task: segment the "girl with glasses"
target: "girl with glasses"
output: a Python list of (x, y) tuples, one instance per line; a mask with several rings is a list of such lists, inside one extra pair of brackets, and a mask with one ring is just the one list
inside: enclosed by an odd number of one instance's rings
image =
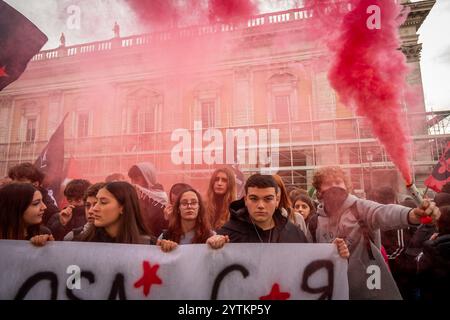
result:
[(159, 236), (161, 249), (166, 252), (171, 251), (176, 248), (178, 244), (204, 244), (208, 238), (215, 235), (215, 231), (212, 231), (207, 217), (206, 212), (201, 196), (196, 190), (189, 188), (181, 192), (174, 204), (172, 214), (170, 217), (168, 229)]

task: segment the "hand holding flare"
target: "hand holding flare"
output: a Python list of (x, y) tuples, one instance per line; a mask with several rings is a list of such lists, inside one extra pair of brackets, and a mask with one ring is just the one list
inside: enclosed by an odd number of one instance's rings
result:
[(419, 192), (414, 184), (410, 184), (406, 186), (408, 190), (411, 194), (419, 207), (416, 208), (410, 211), (409, 216), (409, 221), (416, 224), (420, 223), (421, 224), (429, 224), (434, 223), (440, 218), (440, 213), (439, 209), (434, 202), (431, 202), (427, 200), (423, 200), (423, 199)]

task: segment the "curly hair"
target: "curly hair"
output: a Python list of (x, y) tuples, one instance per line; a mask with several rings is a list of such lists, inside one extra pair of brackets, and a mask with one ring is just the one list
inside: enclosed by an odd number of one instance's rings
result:
[(336, 179), (341, 178), (343, 181), (349, 193), (352, 189), (352, 185), (350, 180), (346, 173), (339, 167), (337, 166), (330, 166), (328, 167), (323, 167), (316, 171), (313, 177), (313, 181), (312, 184), (317, 191), (318, 192), (320, 192), (322, 184), (327, 180), (332, 179)]
[(37, 182), (40, 186), (45, 178), (45, 174), (35, 166), (31, 163), (27, 162), (16, 165), (12, 167), (8, 170), (8, 175), (12, 180), (17, 181), (24, 180), (28, 180), (33, 183)]

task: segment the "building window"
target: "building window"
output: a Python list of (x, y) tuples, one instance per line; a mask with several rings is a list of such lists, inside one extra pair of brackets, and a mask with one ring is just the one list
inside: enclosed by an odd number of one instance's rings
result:
[(89, 114), (87, 113), (80, 113), (79, 115), (78, 113), (78, 118), (77, 133), (77, 137), (80, 138), (86, 137), (88, 136), (89, 128)]
[(127, 123), (127, 132), (132, 133), (151, 133), (160, 131), (162, 126), (160, 113), (163, 106), (163, 97), (159, 93), (151, 91), (149, 92), (145, 90), (139, 90), (130, 95), (128, 100)]
[(138, 131), (142, 133), (155, 132), (157, 127), (157, 113), (158, 105), (154, 105), (139, 110), (138, 115)]
[(208, 129), (209, 128), (213, 128), (221, 126), (222, 122), (220, 118), (221, 102), (221, 87), (218, 82), (212, 81), (199, 83), (194, 89), (194, 104), (191, 110), (191, 123), (198, 122), (202, 122), (202, 128)]
[(274, 108), (273, 113), (275, 122), (288, 122), (291, 120), (290, 109), (290, 96), (288, 95), (276, 95), (274, 98)]
[(29, 118), (31, 119), (27, 119), (26, 130), (26, 142), (34, 142), (36, 137), (36, 130), (37, 120), (34, 118)]
[(272, 121), (276, 123), (286, 123), (297, 120), (299, 118), (298, 111), (298, 95), (297, 91), (298, 83), (297, 78), (293, 75), (289, 73), (285, 73), (281, 74), (276, 74), (271, 77), (268, 82), (268, 91), (270, 100), (269, 115), (269, 121)]
[(130, 126), (130, 133), (145, 133), (156, 132), (158, 127), (158, 113), (159, 104), (149, 107), (138, 108), (133, 111), (131, 115)]
[(202, 124), (203, 128), (211, 128), (216, 126), (215, 120), (216, 114), (215, 105), (214, 101), (203, 101), (205, 102), (201, 102), (201, 116)]

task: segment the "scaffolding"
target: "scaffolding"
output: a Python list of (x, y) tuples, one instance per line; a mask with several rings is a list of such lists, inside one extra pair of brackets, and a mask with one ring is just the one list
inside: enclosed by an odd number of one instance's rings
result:
[[(307, 189), (311, 186), (313, 172), (320, 167), (327, 165), (339, 165), (350, 174), (353, 185), (356, 190), (368, 190), (372, 186), (380, 183), (380, 177), (384, 175), (389, 177), (398, 175), (384, 148), (371, 134), (366, 123), (360, 117), (350, 117), (324, 120), (299, 121), (230, 127), (234, 129), (250, 129), (266, 128), (279, 130), (279, 165), (278, 172), (288, 186), (295, 186)], [(221, 164), (191, 164), (171, 165), (171, 148), (175, 144), (170, 140), (171, 132), (125, 134), (116, 136), (90, 137), (65, 140), (65, 159), (74, 158), (77, 162), (83, 177), (95, 181), (100, 181), (113, 172), (126, 173), (133, 164), (143, 161), (152, 161), (161, 171), (159, 175), (169, 177), (171, 182), (181, 180), (185, 182), (207, 181), (212, 171)], [(410, 161), (416, 182), (421, 186), (444, 150), (450, 138), (450, 110), (437, 112), (415, 113), (408, 116), (408, 122), (414, 122), (417, 129), (417, 119), (422, 119), (424, 127), (418, 129), (412, 137), (411, 156)], [(37, 155), (45, 145), (46, 141), (25, 142), (0, 144), (0, 150), (5, 156), (0, 163), (1, 172), (6, 175), (8, 168), (18, 163), (27, 161), (34, 162)], [(268, 165), (249, 165), (244, 163), (239, 167), (247, 175), (260, 171)], [(259, 147), (252, 145), (245, 145), (245, 151)], [(400, 183), (397, 178), (386, 183)], [(216, 129), (225, 132), (229, 127)]]

